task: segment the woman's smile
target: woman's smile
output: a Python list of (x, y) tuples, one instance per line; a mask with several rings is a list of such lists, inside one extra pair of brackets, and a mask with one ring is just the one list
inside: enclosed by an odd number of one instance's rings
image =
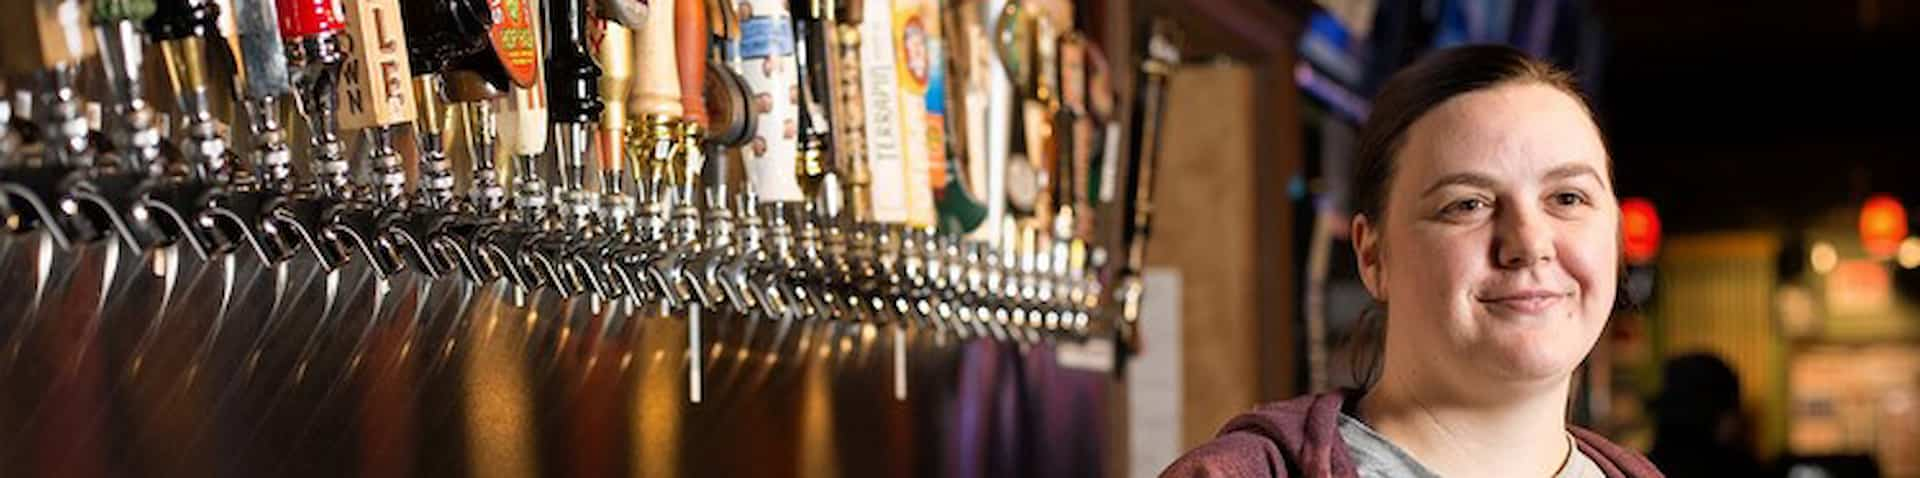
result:
[(1543, 315), (1572, 300), (1573, 293), (1534, 288), (1504, 291), (1479, 295), (1474, 299), (1496, 316), (1536, 316)]

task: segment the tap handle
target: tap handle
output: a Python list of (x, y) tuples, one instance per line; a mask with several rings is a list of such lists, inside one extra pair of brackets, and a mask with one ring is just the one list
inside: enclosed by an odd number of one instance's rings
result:
[(707, 19), (707, 12), (703, 0), (681, 0), (675, 5), (674, 16), (675, 60), (681, 94), (682, 118), (706, 128), (707, 116), (704, 94), (708, 47), (708, 38), (712, 35)]
[(338, 94), (340, 127), (347, 130), (390, 126), (412, 121), (416, 105), (410, 84), (411, 70), (406, 47), (406, 34), (397, 0), (346, 0), (348, 57), (340, 72)]
[(588, 51), (586, 0), (549, 0), (544, 11), (549, 41), (545, 64), (550, 121), (561, 123), (590, 123), (598, 119), (603, 107), (599, 93), (599, 78), (603, 71)]
[[(638, 115), (680, 117), (684, 111), (681, 101), (681, 90), (676, 59), (674, 15), (647, 15), (645, 27), (636, 29), (633, 48), (635, 55), (635, 84), (633, 94), (633, 112)], [(677, 2), (690, 0), (655, 0), (650, 3), (650, 10), (657, 12), (675, 12)]]

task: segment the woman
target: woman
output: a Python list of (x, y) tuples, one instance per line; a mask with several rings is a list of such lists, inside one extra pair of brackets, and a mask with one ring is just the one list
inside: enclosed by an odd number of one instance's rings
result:
[(1646, 459), (1566, 423), (1572, 373), (1594, 344), (1612, 311), (1620, 272), (1618, 208), (1611, 181), (1610, 160), (1593, 115), (1568, 74), (1504, 46), (1472, 46), (1436, 52), (1397, 74), (1386, 83), (1360, 136), (1351, 234), (1363, 282), (1385, 319), (1363, 320), (1360, 356), (1371, 358), (1361, 389), (1308, 396), (1264, 406), (1231, 420), (1214, 440), (1188, 453), (1163, 472), (1163, 476), (1661, 477)]

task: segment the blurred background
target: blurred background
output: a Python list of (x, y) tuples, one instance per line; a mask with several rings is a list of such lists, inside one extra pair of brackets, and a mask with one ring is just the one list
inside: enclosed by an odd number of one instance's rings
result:
[(1159, 6), (1177, 34), (1182, 61), (1168, 84), (1164, 139), (1152, 185), (1155, 220), (1140, 337), (1116, 406), (1128, 408), (1126, 459), (1133, 476), (1148, 476), (1249, 406), (1352, 383), (1341, 343), (1368, 297), (1354, 274), (1345, 203), (1353, 138), (1378, 87), (1394, 70), (1437, 48), (1474, 42), (1517, 46), (1574, 71), (1597, 107), (1613, 155), (1622, 203), (1630, 295), (1638, 307), (1617, 315), (1581, 373), (1574, 406), (1577, 422), (1651, 455), (1673, 476), (1920, 476), (1920, 243), (1904, 205), (1917, 200), (1920, 93), (1909, 67), (1920, 51), (1920, 1), (1865, 0), (1709, 2), (1648, 0), (1164, 0)]

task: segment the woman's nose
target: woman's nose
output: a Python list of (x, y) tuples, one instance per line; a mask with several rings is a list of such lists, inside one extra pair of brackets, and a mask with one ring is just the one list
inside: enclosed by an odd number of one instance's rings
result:
[(1493, 253), (1496, 265), (1502, 268), (1519, 269), (1554, 260), (1553, 232), (1543, 211), (1522, 207), (1501, 209), (1496, 216), (1496, 234)]

